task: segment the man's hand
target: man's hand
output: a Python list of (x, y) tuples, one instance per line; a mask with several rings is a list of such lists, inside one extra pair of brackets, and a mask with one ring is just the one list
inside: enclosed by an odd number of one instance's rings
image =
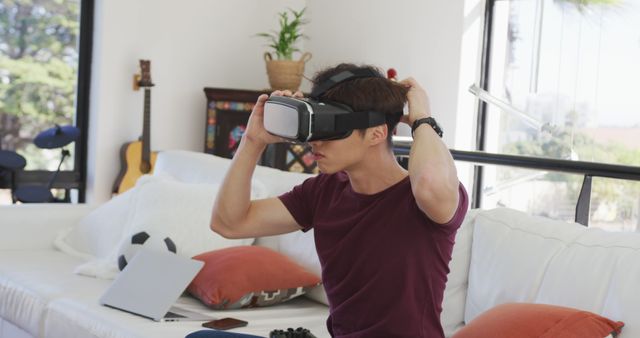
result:
[[(247, 124), (247, 128), (244, 134), (248, 141), (249, 141), (260, 146), (265, 146), (269, 144), (283, 142), (284, 140), (277, 136), (270, 134), (264, 127), (264, 106), (269, 96), (265, 94), (259, 95), (259, 97), (253, 109)], [(292, 92), (288, 90), (280, 91), (282, 90), (277, 90), (271, 93), (271, 96), (287, 96), (299, 98), (303, 98), (303, 94), (299, 91), (292, 94)]]
[(409, 92), (407, 94), (409, 115), (403, 115), (400, 121), (412, 126), (413, 122), (421, 118), (431, 117), (431, 111), (429, 98), (426, 92), (418, 83), (414, 78), (410, 77), (399, 82), (409, 88)]

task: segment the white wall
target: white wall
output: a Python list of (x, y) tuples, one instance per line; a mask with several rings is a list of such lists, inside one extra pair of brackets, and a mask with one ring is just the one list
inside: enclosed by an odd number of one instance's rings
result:
[[(309, 63), (307, 72), (310, 76), (316, 71), (340, 62), (348, 62), (372, 64), (384, 69), (396, 68), (399, 78), (414, 77), (425, 89), (430, 97), (433, 116), (437, 119), (444, 129), (444, 140), (448, 147), (467, 150), (473, 149), (476, 113), (475, 99), (468, 91), (468, 87), (479, 78), (482, 25), (485, 4), (483, 0), (448, 1), (424, 0), (375, 1), (366, 0), (326, 0), (322, 1), (308, 1), (309, 13), (312, 20), (306, 33), (311, 37), (304, 47), (315, 55)], [(468, 187), (472, 185), (472, 166), (464, 164), (458, 164), (459, 179)], [(410, 135), (410, 128), (406, 126), (398, 130), (400, 135)]]
[(463, 7), (464, 3), (460, 1), (426, 1), (422, 0), (382, 1), (356, 0), (347, 1), (333, 0), (327, 0), (320, 2), (309, 1), (309, 13), (313, 21), (309, 28), (308, 34), (311, 38), (305, 47), (316, 56), (310, 61), (312, 68), (321, 68), (345, 61), (374, 64), (384, 69), (391, 67), (397, 69), (399, 79), (410, 76), (417, 79), (430, 95), (434, 114), (444, 127), (447, 141), (452, 141), (455, 133), (455, 118), (457, 90), (456, 85), (459, 73), (460, 47), (460, 38), (462, 34)]
[(276, 27), (276, 13), (286, 7), (303, 8), (303, 0), (236, 0), (230, 1), (212, 0), (157, 1), (151, 0), (97, 0), (96, 5), (90, 117), (87, 203), (99, 203), (109, 198), (112, 184), (119, 170), (119, 148), (123, 143), (138, 139), (142, 130), (143, 91), (132, 91), (132, 75), (136, 73), (139, 59), (150, 59), (152, 80), (156, 85), (151, 92), (151, 150), (178, 149), (202, 151), (204, 147), (204, 118), (206, 102), (203, 90), (206, 86), (248, 89), (262, 89), (268, 87), (263, 58), (264, 41), (252, 35)]
[[(483, 0), (448, 1), (426, 0), (384, 1), (380, 0), (320, 1), (290, 0), (188, 0), (177, 2), (142, 0), (97, 0), (96, 15), (89, 150), (88, 203), (99, 203), (109, 198), (112, 183), (118, 172), (118, 151), (123, 143), (137, 138), (141, 134), (143, 93), (131, 90), (132, 75), (137, 71), (138, 58), (149, 58), (152, 62), (151, 74), (156, 86), (152, 90), (152, 150), (183, 149), (199, 151), (203, 150), (205, 104), (204, 87), (263, 89), (268, 87), (262, 55), (265, 51), (264, 42), (251, 35), (276, 27), (276, 13), (290, 7), (297, 9), (307, 6), (310, 23), (304, 32), (311, 38), (304, 42), (303, 49), (314, 54), (304, 73), (309, 77), (322, 68), (341, 62), (369, 63), (383, 68), (396, 67), (400, 78), (413, 76), (426, 88), (431, 97), (433, 114), (445, 128), (445, 141), (449, 146), (470, 149), (474, 116), (473, 97), (465, 90), (477, 77), (478, 51)], [(468, 183), (468, 173), (461, 174), (464, 183)], [(303, 89), (309, 89), (309, 83), (303, 80)]]

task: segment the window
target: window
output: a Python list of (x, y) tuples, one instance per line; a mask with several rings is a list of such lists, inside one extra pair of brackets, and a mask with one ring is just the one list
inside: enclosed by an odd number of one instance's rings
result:
[(91, 43), (93, 12), (93, 0), (0, 1), (0, 150), (14, 151), (26, 159), (26, 167), (12, 174), (7, 169), (0, 172), (0, 204), (12, 203), (10, 188), (25, 186), (48, 186), (62, 158), (62, 149), (42, 149), (35, 146), (34, 139), (39, 133), (59, 125), (69, 125), (78, 127), (81, 137), (65, 147), (71, 155), (60, 164), (61, 173), (54, 178), (52, 192), (59, 201), (84, 201), (84, 180), (86, 168), (86, 143), (91, 54)]
[[(486, 42), (483, 87), (491, 98), (504, 104), (485, 104), (482, 112), (484, 124), (480, 129), (480, 149), (492, 153), (592, 162), (640, 167), (640, 104), (637, 81), (640, 77), (640, 34), (640, 2), (620, 0), (488, 0), (488, 30)], [(576, 203), (584, 178), (580, 175), (526, 170), (500, 166), (483, 168), (479, 207), (508, 206), (535, 214), (573, 221)], [(640, 231), (640, 182), (594, 177), (591, 196), (590, 225), (611, 230)]]

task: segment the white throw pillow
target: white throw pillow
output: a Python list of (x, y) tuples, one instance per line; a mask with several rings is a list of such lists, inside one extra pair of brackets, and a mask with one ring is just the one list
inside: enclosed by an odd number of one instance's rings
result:
[(198, 152), (182, 150), (167, 150), (159, 152), (154, 168), (154, 175), (169, 175), (182, 182), (193, 183), (221, 183), (228, 170), (232, 160), (209, 154)]
[[(77, 267), (74, 273), (99, 278), (114, 278), (118, 271), (117, 264), (117, 254), (120, 248), (133, 233), (145, 230), (167, 233), (175, 241), (179, 254), (190, 257), (207, 251), (239, 245), (251, 245), (255, 239), (227, 240), (209, 229), (212, 207), (220, 185), (214, 184), (203, 184), (185, 183), (173, 180), (166, 175), (145, 175), (138, 180), (134, 188), (118, 196), (96, 209), (67, 234), (62, 234), (57, 242), (57, 246), (66, 252), (74, 251), (91, 260)], [(252, 198), (262, 198), (262, 191), (252, 190)]]
[[(168, 175), (184, 182), (193, 182), (208, 183), (221, 182), (231, 164), (232, 160), (208, 154), (181, 150), (160, 151), (154, 170), (154, 175), (159, 174)], [(313, 231), (305, 233), (300, 231), (288, 234), (259, 238), (256, 244), (262, 246), (267, 247), (284, 254), (310, 271), (320, 275), (321, 268), (315, 247)], [(284, 171), (264, 166), (256, 166), (252, 181), (252, 199), (258, 198), (275, 197), (289, 191), (295, 186), (316, 175)], [(329, 305), (323, 286), (319, 286), (306, 293), (307, 297), (324, 304)]]
[[(264, 237), (259, 239), (259, 244), (277, 251), (287, 256), (295, 262), (309, 271), (321, 277), (321, 265), (316, 251), (314, 233), (313, 229), (307, 232), (297, 231), (276, 236)], [(305, 294), (306, 297), (326, 305), (329, 305), (324, 286), (320, 285), (314, 288)]]
[(107, 258), (117, 246), (120, 242), (125, 229), (129, 222), (132, 212), (131, 206), (137, 193), (137, 189), (130, 189), (94, 209), (79, 221), (79, 223), (60, 232), (54, 242), (54, 246), (61, 251), (71, 255), (87, 259), (94, 258)]
[(313, 174), (290, 172), (263, 166), (257, 166), (253, 176), (253, 181), (265, 189), (268, 197), (275, 197), (291, 190), (295, 186), (302, 183), (307, 179), (316, 175)]
[(447, 277), (447, 281), (442, 306), (442, 311), (440, 319), (446, 337), (450, 337), (459, 329), (465, 325), (464, 318), (464, 314), (467, 292), (472, 243), (473, 227), (476, 216), (479, 212), (479, 209), (473, 209), (468, 211), (462, 224), (457, 232), (452, 253), (452, 259), (449, 265), (450, 271)]
[(550, 264), (554, 257), (567, 248), (567, 244), (572, 242), (586, 230), (584, 226), (535, 216), (531, 216), (519, 211), (505, 208), (499, 208), (480, 213), (476, 216), (473, 234), (472, 251), (469, 270), (468, 287), (465, 308), (465, 322), (468, 323), (481, 313), (500, 304), (510, 302), (533, 302), (538, 294), (541, 284)]
[(176, 245), (178, 254), (188, 257), (194, 256), (208, 251), (240, 245), (251, 245), (255, 239), (228, 240), (209, 229), (213, 204), (219, 189), (219, 184), (201, 184), (185, 183), (171, 180), (149, 177), (136, 186), (139, 191), (136, 197), (134, 214), (122, 240), (121, 245), (130, 239), (132, 234), (147, 230), (152, 232), (165, 234), (171, 238)]
[[(181, 182), (203, 184), (221, 184), (231, 164), (231, 159), (221, 157), (205, 153), (181, 150), (170, 150), (168, 151), (161, 151), (158, 155), (154, 170), (154, 176), (162, 175), (172, 177)], [(255, 174), (251, 184), (252, 198), (256, 199), (271, 196), (268, 192), (264, 182), (256, 179)], [(271, 178), (266, 178), (268, 182)]]
[[(160, 151), (154, 169), (154, 175), (169, 175), (182, 182), (197, 183), (220, 183), (228, 170), (232, 160), (209, 154), (182, 150)], [(254, 172), (252, 183), (252, 191), (259, 193), (260, 197), (255, 198), (274, 197), (288, 191), (296, 185), (301, 183), (306, 179), (315, 175), (301, 173), (289, 172), (258, 165)]]
[[(284, 254), (308, 270), (319, 276), (321, 275), (321, 267), (316, 250), (313, 229), (307, 232), (297, 231), (291, 233), (274, 236), (264, 237), (258, 239), (256, 244), (267, 247)], [(267, 190), (268, 197), (275, 197), (291, 190), (295, 186), (302, 183), (307, 179), (315, 175), (309, 174), (283, 171), (276, 169), (261, 166), (257, 166), (254, 175), (254, 181), (261, 182)], [(309, 298), (325, 305), (329, 305), (324, 286), (320, 285), (305, 293), (305, 297)]]

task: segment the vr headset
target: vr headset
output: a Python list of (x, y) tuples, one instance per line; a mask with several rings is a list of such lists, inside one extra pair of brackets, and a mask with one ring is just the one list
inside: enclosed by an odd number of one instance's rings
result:
[(308, 98), (297, 98), (278, 96), (272, 96), (266, 102), (264, 108), (264, 127), (270, 133), (290, 141), (303, 143), (318, 140), (334, 140), (348, 137), (356, 129), (362, 129), (381, 125), (386, 123), (386, 116), (383, 112), (367, 111), (355, 112), (349, 106), (342, 104), (319, 99), (321, 95), (334, 86), (344, 82), (358, 78), (382, 77), (375, 72), (365, 69), (351, 71), (344, 71), (333, 76), (326, 81), (318, 85)]

